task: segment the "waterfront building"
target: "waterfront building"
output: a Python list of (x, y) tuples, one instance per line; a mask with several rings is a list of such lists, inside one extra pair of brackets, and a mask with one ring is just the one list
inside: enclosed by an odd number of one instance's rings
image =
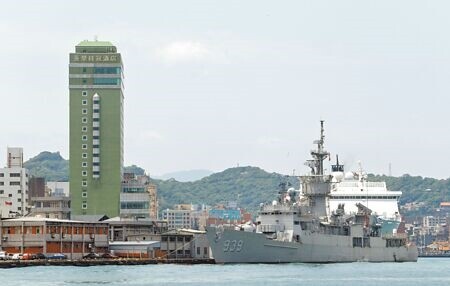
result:
[(207, 259), (211, 258), (210, 247), (204, 231), (188, 230), (185, 229), (181, 230), (172, 230), (165, 233), (161, 235), (161, 242), (160, 246), (165, 258), (174, 259), (183, 259), (190, 258), (203, 259)]
[(75, 53), (70, 53), (69, 78), (70, 100), (70, 187), (72, 202), (72, 214), (82, 215), (106, 214), (111, 217), (119, 215), (121, 182), (121, 178), (123, 163), (123, 70), (121, 55), (113, 44), (103, 41), (83, 41), (75, 47)]
[(104, 221), (109, 224), (110, 238), (111, 241), (160, 241), (160, 235), (168, 230), (167, 226), (167, 222), (163, 221), (157, 221), (145, 219), (141, 220), (127, 219), (116, 217)]
[(70, 219), (71, 211), (70, 206), (71, 200), (70, 202), (70, 197), (66, 196), (46, 196), (42, 197), (32, 197), (31, 200), (32, 206), (31, 211), (31, 215), (38, 217), (49, 218), (66, 219)]
[(150, 183), (150, 178), (145, 175), (141, 175), (137, 176), (132, 173), (124, 173), (120, 196), (120, 217), (125, 218), (136, 218), (134, 219), (143, 218), (157, 220), (158, 216), (157, 215), (158, 202), (156, 196), (156, 186)]
[(167, 209), (162, 211), (162, 219), (167, 222), (169, 230), (180, 229), (197, 229), (198, 227), (197, 222), (195, 218), (195, 213), (194, 206), (189, 204), (178, 204), (180, 205), (175, 205), (174, 209)]
[(59, 253), (63, 253), (70, 259), (79, 259), (90, 252), (103, 253), (108, 252), (108, 224), (100, 222), (85, 222), (33, 217), (25, 217), (16, 219), (0, 220), (0, 229), (2, 234), (2, 238), (0, 244), (0, 249), (9, 253), (32, 253), (30, 254), (42, 253), (48, 255)]
[(0, 216), (4, 218), (11, 217), (23, 216), (27, 214), (29, 210), (29, 190), (28, 188), (29, 174), (27, 169), (23, 168), (23, 148), (11, 148), (7, 147), (7, 167), (3, 168), (0, 168), (0, 201), (2, 202), (0, 206)]

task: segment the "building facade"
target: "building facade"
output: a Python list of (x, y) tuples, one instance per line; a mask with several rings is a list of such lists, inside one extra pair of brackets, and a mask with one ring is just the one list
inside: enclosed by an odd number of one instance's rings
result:
[(175, 205), (174, 209), (166, 209), (162, 211), (162, 220), (166, 221), (168, 225), (168, 230), (185, 229), (198, 229), (198, 222), (196, 218), (197, 211), (195, 210), (193, 205), (187, 204), (178, 204), (180, 205)]
[(7, 155), (7, 167), (3, 168), (0, 168), (0, 214), (2, 218), (8, 218), (26, 215), (29, 211), (29, 190), (28, 188), (29, 174), (27, 169), (23, 168), (23, 152), (22, 148), (8, 148)]
[(47, 196), (43, 197), (32, 197), (31, 200), (32, 206), (31, 211), (31, 215), (38, 217), (47, 218), (65, 219), (66, 220), (70, 219), (71, 215), (70, 202), (71, 204), (70, 198), (66, 196)]
[[(125, 173), (123, 177), (122, 186), (120, 196), (120, 217), (125, 218), (136, 218), (134, 219), (143, 218), (157, 220), (157, 214), (158, 202), (156, 196), (156, 186), (150, 183), (150, 178), (145, 175), (136, 175), (132, 173)], [(156, 217), (155, 214), (155, 208), (156, 210)]]
[(75, 53), (70, 54), (69, 74), (70, 106), (70, 187), (72, 202), (72, 213), (83, 215), (106, 214), (111, 217), (119, 215), (121, 180), (123, 161), (123, 68), (121, 56), (116, 47), (109, 42), (97, 41), (84, 41), (75, 46)]
[(63, 253), (70, 259), (78, 259), (91, 252), (104, 253), (108, 252), (108, 223), (94, 223), (31, 217), (25, 217), (23, 218), (13, 219), (0, 221), (0, 230), (2, 237), (0, 244), (0, 249), (9, 253), (32, 253), (30, 254), (42, 253), (47, 255), (59, 253)]

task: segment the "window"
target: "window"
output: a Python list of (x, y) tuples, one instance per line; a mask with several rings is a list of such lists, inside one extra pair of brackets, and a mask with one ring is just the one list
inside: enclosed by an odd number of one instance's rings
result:
[(4, 182), (0, 182), (0, 186), (4, 186)]
[(85, 180), (82, 181), (82, 186), (85, 187), (87, 186), (87, 181)]
[(93, 154), (93, 157), (99, 157), (99, 154)]
[(87, 149), (87, 144), (82, 144), (82, 149)]
[(83, 202), (82, 205), (82, 209), (87, 209), (87, 202)]
[(93, 130), (98, 131), (99, 129), (99, 127), (93, 127)]
[(99, 166), (101, 164), (98, 162), (93, 162), (93, 166)]
[(87, 167), (87, 162), (82, 162), (82, 167)]
[(94, 69), (94, 73), (97, 74), (120, 74), (121, 70), (121, 68), (119, 67), (95, 67)]
[(87, 96), (88, 94), (88, 92), (86, 91), (82, 91), (82, 96)]
[(86, 117), (82, 117), (82, 123), (87, 123), (87, 118)]
[(20, 186), (20, 182), (10, 182), (10, 186)]
[(87, 176), (87, 171), (82, 171), (82, 176)]
[(82, 128), (82, 132), (87, 132), (87, 126), (83, 126)]
[(87, 141), (87, 135), (83, 135), (82, 138), (83, 141)]
[(97, 145), (93, 145), (93, 148), (99, 148), (101, 146)]
[(94, 78), (94, 85), (119, 85), (120, 83), (120, 78)]
[(4, 194), (4, 190), (0, 190), (0, 194)]
[(87, 109), (85, 108), (82, 109), (82, 114), (87, 114)]
[(82, 105), (87, 105), (87, 100), (85, 99), (82, 100)]
[(99, 139), (99, 136), (93, 136), (93, 139)]
[(83, 74), (84, 72), (85, 74), (87, 70), (84, 66), (82, 69)]
[(95, 113), (99, 113), (99, 109), (93, 109), (94, 114)]
[(20, 202), (21, 202), (21, 198), (18, 198), (17, 201)]
[(82, 158), (87, 158), (87, 153), (82, 153)]
[(99, 118), (93, 118), (94, 123), (95, 122), (98, 122), (99, 120)]
[(20, 177), (20, 173), (10, 173), (10, 177)]
[(87, 198), (87, 192), (82, 192), (82, 196), (83, 198)]
[(87, 83), (87, 80), (86, 79), (82, 79), (82, 83), (85, 84)]

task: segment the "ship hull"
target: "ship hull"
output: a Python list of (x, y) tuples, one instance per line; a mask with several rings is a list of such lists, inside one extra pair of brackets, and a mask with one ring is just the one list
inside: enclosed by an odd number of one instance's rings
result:
[(266, 234), (251, 232), (228, 230), (218, 230), (211, 227), (207, 229), (207, 235), (210, 245), (213, 257), (218, 264), (230, 263), (324, 263), (347, 262), (365, 261), (370, 262), (410, 262), (417, 261), (418, 252), (416, 246), (386, 247), (386, 243), (381, 237), (371, 238), (370, 243), (370, 247), (352, 247), (353, 237), (347, 236), (325, 235), (323, 234), (304, 232), (299, 242), (294, 242), (280, 241), (267, 238)]

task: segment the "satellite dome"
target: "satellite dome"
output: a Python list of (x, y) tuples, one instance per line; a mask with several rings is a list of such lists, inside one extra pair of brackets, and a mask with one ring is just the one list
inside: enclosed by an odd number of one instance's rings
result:
[(353, 173), (352, 172), (348, 172), (346, 173), (345, 174), (345, 179), (353, 179), (354, 177)]

